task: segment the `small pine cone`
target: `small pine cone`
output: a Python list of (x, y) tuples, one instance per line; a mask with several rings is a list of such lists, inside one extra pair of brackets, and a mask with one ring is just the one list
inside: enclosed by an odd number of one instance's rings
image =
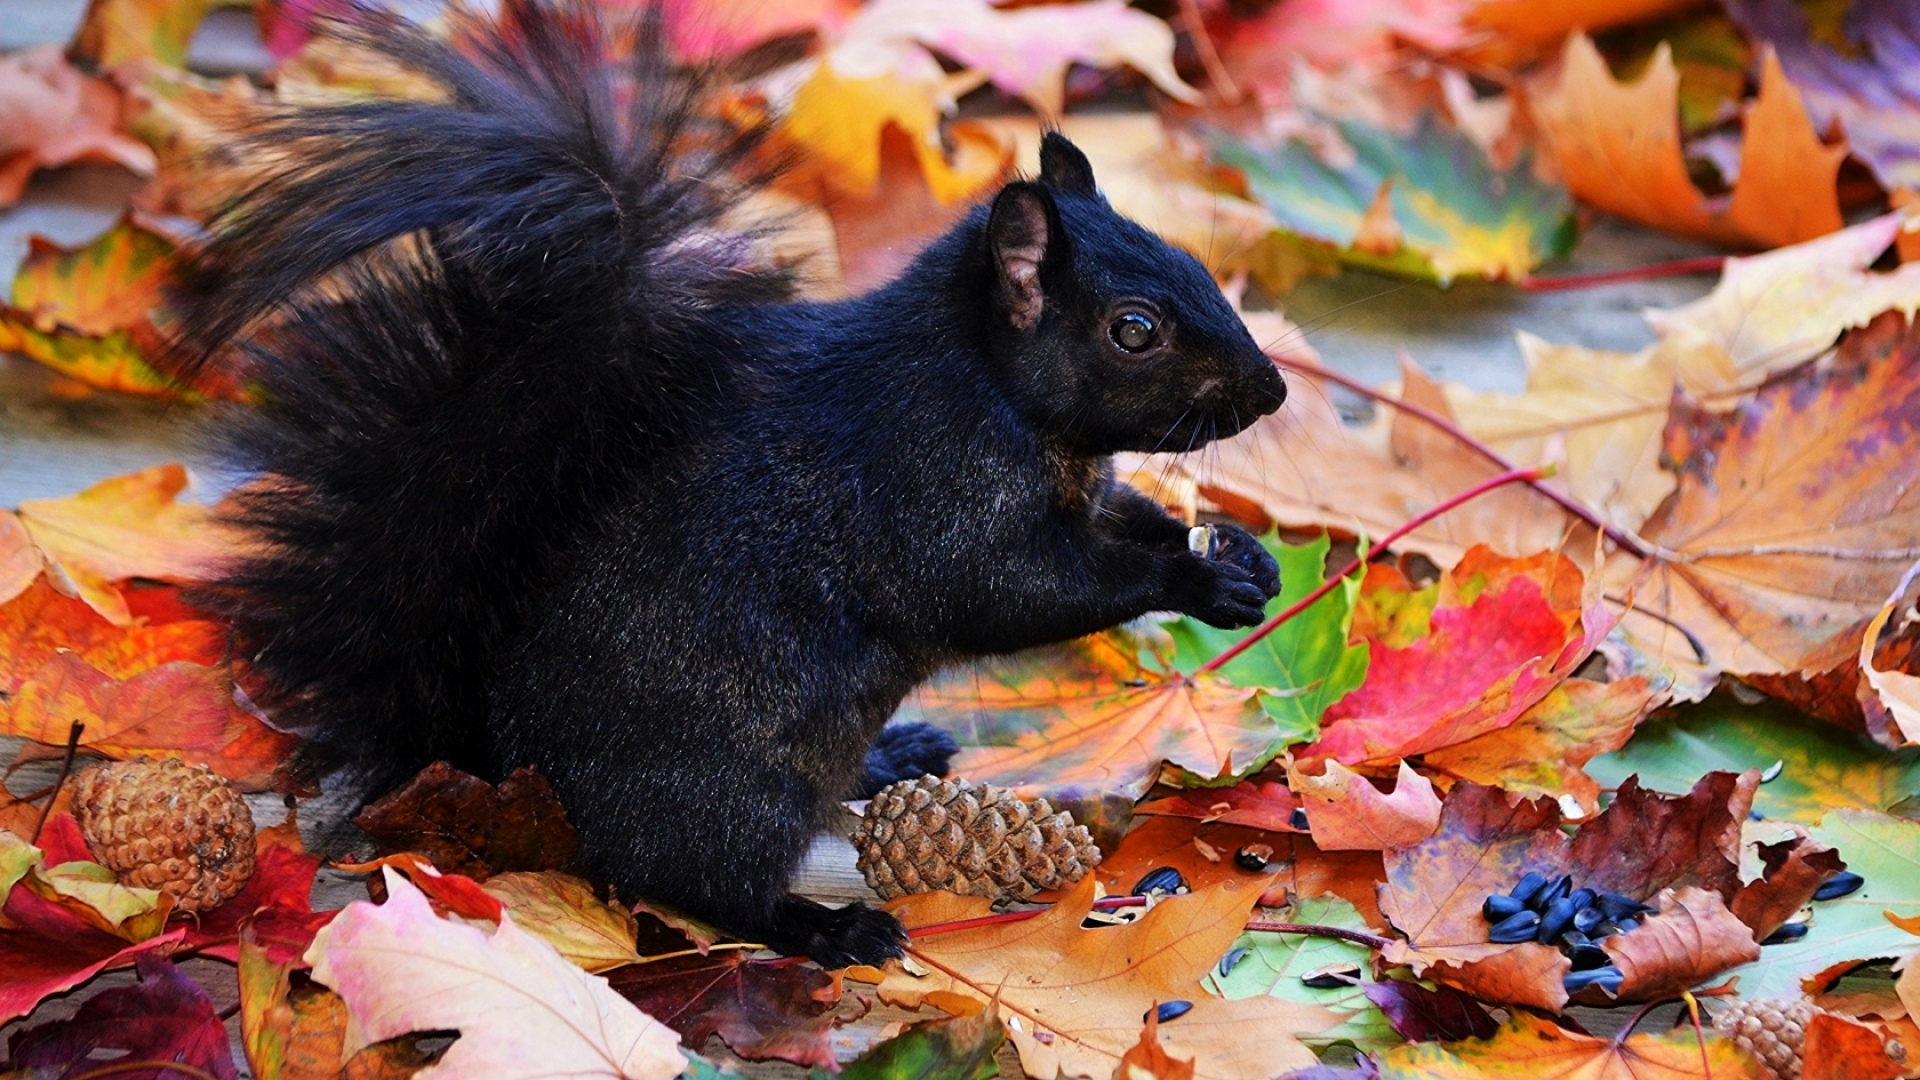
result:
[(1735, 1002), (1718, 1012), (1713, 1021), (1714, 1027), (1761, 1062), (1775, 1080), (1798, 1080), (1802, 1070), (1802, 1051), (1806, 1027), (1820, 1010), (1807, 998), (1793, 1000), (1779, 999), (1744, 1000)]
[(1044, 798), (1029, 802), (995, 786), (926, 777), (893, 783), (875, 795), (852, 835), (860, 868), (870, 886), (884, 899), (933, 890), (1015, 899), (1080, 880), (1099, 863), (1101, 856), (1085, 826), (1076, 825), (1068, 812), (1055, 813)]
[(256, 829), (248, 805), (230, 783), (206, 767), (171, 758), (157, 761), (141, 758), (94, 767), (76, 777), (72, 809), (91, 851), (123, 884), (159, 890), (173, 897), (176, 911), (194, 913), (212, 909), (239, 891), (255, 869)]

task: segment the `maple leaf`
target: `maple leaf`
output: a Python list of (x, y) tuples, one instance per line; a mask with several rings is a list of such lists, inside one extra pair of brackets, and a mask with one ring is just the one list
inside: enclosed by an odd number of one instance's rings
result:
[(1442, 806), (1430, 781), (1416, 773), (1404, 761), (1400, 763), (1394, 792), (1384, 794), (1365, 778), (1333, 760), (1327, 760), (1322, 774), (1315, 777), (1289, 764), (1289, 783), (1299, 794), (1308, 811), (1307, 818), (1315, 844), (1322, 850), (1381, 850), (1409, 846), (1430, 835), (1437, 825)]
[[(48, 1070), (47, 1075), (65, 1075), (85, 1070), (96, 1053), (103, 1051), (123, 1056), (128, 1063), (144, 1061), (177, 1062), (224, 1080), (238, 1076), (224, 1027), (205, 990), (162, 957), (145, 952), (135, 959), (138, 982), (131, 986), (110, 988), (87, 999), (72, 1017), (20, 1030), (9, 1039), (9, 1066), (17, 1071)], [(162, 1080), (175, 1070), (124, 1068), (119, 1074), (140, 1080)]]
[[(518, 871), (493, 875), (481, 887), (511, 913), (521, 928), (542, 937), (567, 959), (590, 973), (601, 973), (640, 960), (636, 951), (637, 929), (633, 913), (599, 898), (590, 884), (578, 877), (549, 871), (537, 873)], [(688, 1045), (700, 1045), (704, 1040), (694, 1039)]]
[[(1366, 682), (1328, 710), (1320, 740), (1299, 753), (1306, 762), (1330, 757), (1343, 763), (1391, 765), (1403, 758), (1453, 745), (1511, 724), (1577, 668), (1614, 622), (1572, 561), (1549, 552), (1526, 559), (1506, 559), (1481, 546), (1468, 551), (1435, 589), (1415, 590), (1399, 571), (1377, 563), (1368, 570), (1355, 630), (1367, 639), (1371, 657)], [(1424, 625), (1407, 641), (1386, 640), (1368, 621), (1389, 612), (1402, 621), (1412, 616)]]
[[(1313, 1054), (1293, 1036), (1325, 1030), (1339, 1020), (1333, 1012), (1262, 997), (1229, 1002), (1205, 997), (1199, 981), (1239, 935), (1261, 890), (1251, 885), (1213, 888), (1161, 901), (1134, 923), (1086, 930), (1081, 925), (1093, 904), (1095, 882), (1089, 877), (1053, 907), (1026, 921), (923, 935), (909, 943), (909, 955), (931, 972), (916, 977), (891, 960), (884, 971), (854, 968), (848, 977), (876, 980), (881, 999), (913, 1008), (926, 1001), (952, 1013), (994, 1009), (1011, 1032), (1024, 1069), (1039, 1080), (1065, 1075), (1111, 1075), (1137, 1038), (1141, 1018), (1161, 1001), (1192, 1000), (1192, 1010), (1159, 1031), (1168, 1053), (1195, 1061), (1197, 1078), (1265, 1080), (1277, 1070), (1313, 1064)], [(989, 904), (985, 898), (923, 893), (888, 905), (909, 929), (983, 915)]]
[(1838, 851), (1852, 871), (1866, 879), (1861, 888), (1848, 896), (1815, 904), (1808, 934), (1798, 941), (1768, 946), (1755, 961), (1727, 972), (1738, 977), (1742, 995), (1754, 999), (1797, 995), (1809, 981), (1823, 984), (1853, 965), (1879, 959), (1901, 959), (1909, 963), (1920, 954), (1920, 823), (1871, 811), (1842, 809), (1833, 811), (1809, 831), (1813, 839)]
[(375, 839), (377, 853), (412, 852), (420, 854), (441, 872), (482, 879), (499, 872), (556, 869), (570, 865), (578, 850), (578, 836), (544, 777), (532, 768), (519, 768), (496, 786), (439, 761), (420, 772), (405, 785), (359, 811), (353, 822)]
[[(1283, 624), (1267, 630), (1255, 645), (1217, 669), (1234, 684), (1263, 690), (1260, 703), (1291, 742), (1313, 738), (1327, 709), (1364, 682), (1367, 663), (1366, 646), (1349, 642), (1354, 603), (1361, 587), (1357, 578), (1344, 578), (1333, 590)], [(1298, 604), (1323, 584), (1330, 537), (1323, 536), (1305, 545), (1288, 545), (1273, 538), (1262, 541), (1280, 568), (1281, 592), (1266, 604), (1269, 616)], [(1252, 631), (1219, 630), (1184, 616), (1166, 626), (1175, 646), (1174, 664), (1181, 670), (1192, 672), (1246, 638)]]
[[(1244, 934), (1231, 946), (1226, 959), (1204, 978), (1208, 989), (1228, 999), (1264, 996), (1325, 1008), (1345, 1015), (1340, 1025), (1302, 1037), (1304, 1042), (1319, 1047), (1345, 1041), (1365, 1050), (1399, 1043), (1386, 1017), (1369, 998), (1369, 990), (1377, 984), (1368, 974), (1373, 952), (1365, 945), (1322, 934), (1280, 934), (1262, 931)], [(1351, 904), (1337, 897), (1297, 900), (1277, 917), (1287, 922), (1371, 933), (1364, 916)], [(1308, 985), (1304, 978), (1327, 970), (1356, 972), (1352, 983), (1328, 987)]]
[(1887, 189), (1920, 189), (1920, 112), (1920, 89), (1912, 83), (1913, 43), (1920, 35), (1916, 14), (1908, 5), (1875, 3), (1856, 5), (1848, 17), (1846, 51), (1823, 45), (1814, 39), (1806, 15), (1794, 5), (1773, 0), (1726, 0), (1725, 9), (1750, 36), (1767, 41), (1778, 53), (1782, 66), (1800, 87), (1810, 112), (1823, 126), (1837, 120), (1846, 133), (1850, 150)]
[[(96, 388), (149, 396), (197, 398), (200, 394), (154, 369), (144, 358), (165, 350), (164, 334), (154, 325), (164, 292), (172, 283), (174, 244), (127, 217), (95, 239), (75, 249), (65, 250), (36, 236), (13, 284), (11, 306), (0, 306), (0, 342), (82, 384)], [(211, 377), (201, 389), (232, 396), (238, 391)]]
[(833, 1007), (841, 998), (840, 978), (815, 968), (750, 961), (738, 950), (696, 955), (665, 955), (609, 972), (609, 983), (615, 991), (675, 1031), (687, 1046), (701, 1046), (717, 1034), (735, 1054), (750, 1060), (781, 1060), (829, 1069), (836, 1065), (833, 1044)]
[(1601, 1038), (1560, 1028), (1549, 1020), (1516, 1010), (1492, 1037), (1453, 1043), (1419, 1043), (1382, 1052), (1374, 1057), (1380, 1080), (1483, 1080), (1520, 1075), (1545, 1078), (1579, 1078), (1583, 1080), (1760, 1080), (1764, 1075), (1758, 1062), (1711, 1029), (1701, 1034), (1684, 1026), (1661, 1035), (1630, 1034), (1622, 1038)]
[(1666, 432), (1666, 456), (1679, 479), (1674, 494), (1640, 531), (1653, 554), (1643, 561), (1623, 552), (1611, 557), (1600, 572), (1610, 590), (1632, 591), (1635, 605), (1665, 621), (1651, 630), (1643, 620), (1634, 629), (1653, 653), (1679, 665), (1703, 665), (1713, 671), (1766, 674), (1805, 670), (1805, 657), (1872, 616), (1917, 553), (1911, 543), (1920, 528), (1920, 455), (1911, 454), (1917, 412), (1910, 402), (1920, 386), (1920, 329), (1893, 312), (1848, 336), (1830, 364), (1808, 366), (1776, 378), (1728, 413), (1715, 413), (1677, 401)]
[(1705, 361), (1677, 366), (1676, 373), (1688, 393), (1703, 396), (1752, 387), (1762, 378), (1824, 353), (1844, 331), (1865, 325), (1884, 312), (1897, 310), (1910, 317), (1920, 308), (1920, 265), (1908, 264), (1882, 274), (1867, 270), (1903, 231), (1920, 230), (1920, 216), (1897, 211), (1816, 239), (1754, 256), (1729, 259), (1715, 288), (1706, 297), (1677, 308), (1645, 312), (1649, 324), (1664, 337), (1685, 345), (1696, 341), (1708, 345)]
[(1587, 768), (1602, 785), (1614, 786), (1635, 773), (1651, 788), (1671, 792), (1684, 791), (1705, 771), (1779, 770), (1754, 796), (1754, 809), (1768, 818), (1815, 824), (1831, 809), (1887, 810), (1920, 790), (1920, 750), (1890, 755), (1867, 739), (1809, 719), (1775, 703), (1744, 707), (1724, 694), (1642, 725), (1623, 751), (1595, 759)]
[(1065, 74), (1070, 63), (1102, 68), (1126, 65), (1140, 72), (1171, 97), (1190, 103), (1198, 100), (1198, 93), (1180, 78), (1173, 66), (1174, 32), (1164, 21), (1128, 7), (1124, 0), (1099, 0), (999, 10), (983, 0), (952, 0), (935, 6), (923, 0), (877, 0), (848, 21), (837, 47), (871, 49), (913, 40), (987, 76), (996, 85), (1023, 98), (1044, 117), (1058, 117), (1063, 111)]
[[(69, 64), (57, 45), (47, 44), (0, 58), (0, 208), (11, 206), (19, 199), (33, 171), (84, 161), (98, 161), (120, 165), (139, 175), (151, 175), (156, 165), (152, 152), (145, 146), (118, 133), (121, 105), (120, 93), (109, 83), (82, 75)], [(12, 348), (4, 337), (0, 337), (0, 348)]]
[[(997, 1019), (984, 1012), (977, 1015), (913, 1023), (898, 1035), (875, 1045), (839, 1072), (843, 1080), (920, 1080), (987, 1080), (1000, 1074), (995, 1056), (1006, 1036)], [(815, 1070), (812, 1080), (825, 1080), (820, 1071)]]
[(1619, 750), (1633, 735), (1640, 720), (1661, 703), (1665, 695), (1653, 689), (1645, 677), (1633, 675), (1604, 684), (1574, 677), (1563, 681), (1506, 727), (1421, 755), (1422, 767), (1443, 774), (1527, 796), (1569, 797), (1589, 812), (1597, 808), (1602, 786), (1582, 768), (1597, 755)]
[[(1571, 876), (1578, 885), (1650, 900), (1658, 910), (1637, 930), (1607, 937), (1602, 944), (1626, 975), (1616, 999), (1643, 1000), (1664, 996), (1759, 954), (1750, 928), (1731, 915), (1726, 902), (1738, 890), (1740, 830), (1757, 776), (1720, 773), (1704, 777), (1686, 797), (1659, 797), (1628, 780), (1606, 811), (1580, 827), (1570, 842), (1560, 831), (1560, 813), (1552, 800), (1514, 801), (1498, 790), (1462, 782), (1448, 792), (1437, 833), (1413, 846), (1386, 852), (1382, 910), (1407, 939), (1393, 941), (1381, 954), (1390, 963), (1402, 963), (1487, 1001), (1523, 1004), (1558, 1012), (1568, 999), (1562, 981), (1572, 966), (1561, 952), (1537, 942), (1493, 943), (1480, 906), (1488, 895), (1507, 892), (1526, 872)], [(1613, 1001), (1589, 990), (1594, 1001)]]
[[(16, 694), (28, 678), (64, 650), (107, 676), (124, 679), (170, 662), (181, 661), (209, 665), (221, 662), (227, 650), (226, 629), (217, 623), (195, 620), (165, 622), (137, 619), (129, 626), (115, 626), (79, 600), (63, 595), (36, 572), (25, 588), (0, 604), (0, 691)], [(38, 550), (25, 542), (15, 550), (38, 557)], [(0, 514), (0, 524), (15, 519)], [(24, 540), (24, 528), (17, 535)]]
[(259, 1080), (333, 1080), (344, 1076), (360, 1080), (400, 1080), (413, 1075), (436, 1058), (404, 1037), (375, 1043), (349, 1056), (344, 1053), (344, 1039), (348, 1016), (345, 1002), (333, 990), (309, 981), (293, 982), (298, 956), (283, 956), (271, 945), (263, 945), (250, 925), (242, 925), (237, 958), (241, 1040), (252, 1075)]
[[(1335, 895), (1353, 905), (1373, 928), (1387, 925), (1378, 908), (1378, 882), (1384, 874), (1378, 851), (1323, 852), (1308, 837), (1216, 821), (1156, 815), (1137, 825), (1119, 844), (1106, 851), (1094, 876), (1111, 895), (1128, 895), (1148, 873), (1165, 868), (1175, 869), (1195, 889), (1256, 883), (1263, 887), (1262, 904), (1277, 907), (1299, 900)], [(1248, 870), (1235, 857), (1242, 848), (1256, 843), (1273, 849), (1269, 865), (1260, 871)]]
[(953, 768), (973, 780), (1070, 799), (1120, 792), (1131, 801), (1144, 794), (1167, 761), (1204, 777), (1226, 776), (1256, 768), (1276, 753), (1286, 738), (1261, 706), (1259, 690), (1232, 687), (1214, 676), (1167, 674), (1143, 663), (1142, 649), (1165, 649), (1160, 637), (1121, 629), (1048, 648), (1027, 651), (988, 666), (944, 675), (917, 690), (902, 706), (901, 718), (933, 723), (952, 733), (962, 748)]
[(0, 703), (0, 733), (31, 740), (18, 751), (18, 761), (56, 759), (63, 753), (73, 722), (86, 724), (79, 743), (80, 747), (121, 761), (138, 755), (184, 757), (203, 763), (244, 788), (261, 791), (269, 787), (296, 738), (270, 728), (237, 700), (231, 669), (174, 661), (118, 681), (70, 653), (59, 653), (24, 680), (17, 692)]
[(673, 1033), (611, 991), (603, 979), (583, 973), (541, 940), (520, 930), (506, 914), (493, 932), (436, 917), (419, 889), (390, 869), (386, 874), (387, 902), (378, 906), (360, 902), (347, 906), (316, 938), (307, 955), (315, 980), (333, 989), (348, 1005), (345, 1051), (352, 1054), (377, 1041), (420, 1032), (458, 1030), (460, 1036), (425, 1076), (473, 1074), (502, 1078), (612, 1076), (642, 1080), (669, 1080), (688, 1064)]
[(1764, 64), (1759, 97), (1747, 115), (1738, 180), (1729, 199), (1714, 200), (1702, 195), (1690, 180), (1682, 152), (1676, 108), (1677, 78), (1669, 50), (1660, 48), (1643, 76), (1631, 86), (1615, 82), (1598, 51), (1583, 33), (1568, 37), (1559, 85), (1534, 99), (1534, 116), (1551, 140), (1568, 187), (1575, 196), (1608, 212), (1703, 240), (1743, 246), (1771, 247), (1805, 240), (1837, 230), (1842, 226), (1834, 181), (1846, 150), (1823, 145), (1795, 90), (1770, 52)]
[(1290, 138), (1275, 145), (1259, 145), (1219, 132), (1209, 137), (1214, 159), (1238, 171), (1283, 228), (1304, 239), (1337, 248), (1339, 260), (1355, 266), (1445, 283), (1461, 276), (1523, 280), (1536, 265), (1570, 250), (1575, 235), (1566, 193), (1535, 180), (1526, 161), (1497, 171), (1474, 142), (1427, 115), (1403, 134), (1355, 120), (1328, 121), (1349, 151), (1339, 166), (1312, 151), (1303, 139)]
[(104, 480), (77, 494), (60, 499), (23, 501), (16, 514), (49, 576), (63, 591), (81, 598), (115, 625), (125, 626), (133, 619), (119, 581), (136, 577), (181, 582), (206, 580), (220, 561), (236, 552), (239, 539), (215, 525), (208, 508), (175, 501), (189, 481), (184, 466), (168, 464)]

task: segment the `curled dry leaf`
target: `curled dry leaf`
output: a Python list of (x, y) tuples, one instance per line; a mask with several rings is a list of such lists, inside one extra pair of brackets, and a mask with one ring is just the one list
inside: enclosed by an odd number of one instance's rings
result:
[(146, 146), (119, 133), (122, 103), (119, 91), (103, 80), (83, 76), (70, 65), (57, 45), (48, 44), (0, 58), (0, 209), (17, 202), (34, 170), (84, 161), (97, 161), (120, 165), (139, 175), (149, 175), (155, 170), (155, 157)]
[(1909, 569), (1863, 632), (1857, 663), (1861, 684), (1856, 691), (1868, 731), (1880, 742), (1894, 748), (1920, 745), (1920, 677), (1906, 671), (1878, 666), (1877, 648), (1890, 619), (1898, 612), (1904, 612), (1909, 623), (1914, 608), (1909, 596), (1909, 590), (1920, 571), (1920, 562)]
[(616, 1077), (626, 1080), (671, 1080), (687, 1066), (676, 1035), (610, 990), (604, 979), (580, 971), (539, 938), (521, 931), (507, 914), (493, 932), (435, 916), (422, 892), (397, 873), (386, 871), (387, 902), (350, 904), (319, 934), (307, 954), (315, 980), (335, 990), (347, 1003), (346, 1054), (382, 1040), (428, 1031), (457, 1031), (461, 1034), (427, 1075), (484, 1075), (497, 1078)]
[(377, 853), (413, 852), (425, 857), (438, 871), (483, 879), (497, 872), (557, 869), (569, 866), (578, 850), (578, 836), (544, 777), (531, 768), (518, 769), (496, 786), (439, 761), (420, 772), (405, 785), (363, 808), (353, 822), (375, 839)]
[[(1094, 900), (1094, 879), (1088, 878), (1049, 910), (1025, 921), (921, 935), (912, 941), (908, 953), (931, 971), (917, 977), (893, 961), (882, 971), (855, 968), (850, 977), (878, 980), (882, 1000), (912, 1007), (926, 1002), (959, 1014), (995, 1008), (1019, 1050), (1023, 1069), (1040, 1080), (1066, 1075), (1111, 1076), (1137, 1039), (1141, 1018), (1158, 1003), (1176, 999), (1193, 1001), (1193, 1009), (1159, 1030), (1167, 1053), (1194, 1060), (1196, 1078), (1264, 1080), (1278, 1071), (1312, 1065), (1316, 1058), (1295, 1036), (1329, 1029), (1340, 1017), (1326, 1010), (1264, 998), (1224, 1001), (1207, 997), (1199, 983), (1242, 930), (1260, 891), (1257, 883), (1218, 887), (1162, 901), (1134, 923), (1090, 929), (1081, 928)], [(888, 905), (909, 929), (984, 915), (986, 899), (923, 893)]]
[(1551, 140), (1569, 190), (1577, 197), (1611, 213), (1703, 240), (1741, 246), (1771, 247), (1811, 239), (1843, 226), (1834, 183), (1846, 148), (1825, 146), (1807, 115), (1799, 95), (1770, 53), (1764, 65), (1759, 97), (1747, 115), (1738, 180), (1728, 200), (1708, 199), (1691, 183), (1682, 151), (1676, 100), (1678, 81), (1669, 50), (1661, 49), (1640, 79), (1632, 84), (1616, 83), (1594, 44), (1582, 33), (1568, 37), (1559, 85), (1534, 100), (1534, 115)]
[(1404, 761), (1400, 763), (1394, 790), (1385, 794), (1366, 779), (1333, 760), (1327, 760), (1323, 774), (1315, 777), (1289, 764), (1289, 783), (1299, 793), (1308, 813), (1308, 821), (1315, 844), (1322, 850), (1382, 850), (1407, 847), (1430, 835), (1438, 824), (1442, 805), (1430, 781), (1414, 772)]

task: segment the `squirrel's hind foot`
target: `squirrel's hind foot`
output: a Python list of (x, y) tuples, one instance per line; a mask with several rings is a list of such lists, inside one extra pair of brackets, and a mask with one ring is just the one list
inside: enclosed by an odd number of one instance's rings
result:
[(905, 930), (895, 916), (857, 902), (835, 909), (798, 896), (788, 896), (777, 902), (765, 943), (783, 954), (808, 956), (829, 970), (854, 965), (880, 966), (888, 959), (902, 956), (908, 939)]
[(887, 785), (901, 780), (916, 779), (924, 775), (944, 776), (948, 770), (951, 759), (958, 751), (957, 742), (946, 732), (925, 722), (898, 722), (883, 727), (865, 757), (864, 773), (855, 792), (854, 798), (870, 798)]

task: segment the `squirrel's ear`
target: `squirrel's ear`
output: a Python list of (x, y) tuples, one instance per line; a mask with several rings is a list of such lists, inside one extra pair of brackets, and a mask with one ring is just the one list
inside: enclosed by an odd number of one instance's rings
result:
[(1044, 133), (1040, 150), (1041, 180), (1058, 190), (1092, 196), (1098, 193), (1091, 165), (1081, 150), (1057, 130)]
[(1044, 305), (1041, 269), (1046, 257), (1054, 227), (1051, 200), (1045, 189), (1031, 183), (1017, 182), (1006, 186), (994, 200), (987, 226), (988, 239), (1008, 317), (1015, 327), (1024, 331), (1038, 322)]

